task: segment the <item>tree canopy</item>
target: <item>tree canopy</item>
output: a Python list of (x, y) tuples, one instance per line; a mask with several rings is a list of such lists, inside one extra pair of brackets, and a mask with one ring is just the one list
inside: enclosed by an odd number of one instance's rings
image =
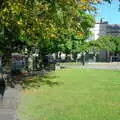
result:
[[(5, 54), (9, 54), (16, 51), (20, 52), (26, 45), (30, 50), (32, 46), (33, 47), (38, 47), (40, 50), (41, 54), (46, 54), (50, 52), (56, 52), (60, 51), (67, 52), (76, 52), (80, 51), (81, 47), (86, 39), (89, 37), (90, 33), (90, 28), (94, 26), (95, 22), (94, 15), (90, 12), (94, 12), (96, 9), (95, 5), (100, 3), (102, 1), (100, 0), (64, 0), (66, 1), (60, 0), (5, 0), (1, 0), (0, 3), (0, 51)], [(109, 2), (112, 0), (103, 0)]]
[(91, 46), (101, 49), (116, 53), (120, 53), (120, 37), (110, 36), (101, 36), (98, 40), (92, 41), (90, 42)]

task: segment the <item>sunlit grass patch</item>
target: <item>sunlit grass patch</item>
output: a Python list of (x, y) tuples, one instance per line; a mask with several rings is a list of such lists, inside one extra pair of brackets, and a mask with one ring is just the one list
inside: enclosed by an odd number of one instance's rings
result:
[[(22, 120), (119, 120), (120, 118), (120, 93), (119, 95), (120, 87), (120, 71), (105, 70), (83, 69), (62, 69), (64, 70), (59, 70), (43, 78), (44, 84), (41, 84), (40, 87), (34, 88), (32, 85), (30, 89), (22, 92), (23, 94), (22, 98), (21, 103), (18, 110), (19, 115), (22, 117)], [(44, 81), (48, 81), (60, 83), (60, 84), (55, 85), (51, 86)]]

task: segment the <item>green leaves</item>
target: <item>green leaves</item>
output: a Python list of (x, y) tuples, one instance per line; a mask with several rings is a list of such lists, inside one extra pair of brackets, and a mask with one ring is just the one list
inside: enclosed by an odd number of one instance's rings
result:
[[(80, 4), (74, 0), (64, 0), (66, 1), (60, 0), (9, 0), (5, 0), (7, 1), (2, 1), (2, 6), (4, 3), (4, 7), (1, 7), (0, 16), (1, 20), (0, 18), (1, 23), (0, 24), (6, 28), (5, 30), (9, 30), (8, 32), (4, 31), (4, 37), (8, 39), (7, 40), (3, 38), (1, 33), (0, 37), (4, 42), (0, 43), (2, 44), (5, 42), (9, 43), (9, 49), (11, 46), (11, 42), (12, 44), (12, 48), (18, 44), (18, 42), (22, 46), (21, 42), (24, 42), (26, 45), (31, 46), (38, 46), (42, 53), (44, 48), (44, 52), (52, 52), (56, 52), (60, 50), (69, 52), (72, 51), (79, 51), (81, 45), (81, 41), (85, 41), (89, 36), (90, 35), (90, 31), (89, 29), (94, 26), (95, 22), (94, 18), (91, 14), (86, 12), (87, 11), (82, 8), (81, 9), (81, 4)], [(89, 8), (85, 8), (90, 11), (90, 6), (93, 7), (93, 2), (86, 1)], [(74, 37), (71, 36), (74, 34)]]
[(107, 50), (111, 52), (119, 53), (120, 51), (120, 37), (107, 36), (103, 36), (101, 37), (97, 40), (95, 41), (91, 41), (90, 44), (92, 45), (89, 45), (93, 47), (96, 48), (94, 47), (101, 49)]

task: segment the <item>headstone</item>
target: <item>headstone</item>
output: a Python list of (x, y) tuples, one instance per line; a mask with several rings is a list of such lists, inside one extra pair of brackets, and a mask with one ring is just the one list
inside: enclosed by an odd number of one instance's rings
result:
[(31, 56), (29, 57), (28, 58), (28, 70), (31, 71), (33, 70), (33, 57)]
[(18, 70), (22, 71), (25, 67), (25, 62), (26, 64), (25, 57), (25, 56), (18, 53), (13, 53), (12, 56), (12, 70), (15, 71), (13, 70)]
[(47, 63), (48, 69), (49, 70), (55, 70), (55, 61), (54, 57), (50, 54), (45, 57), (48, 59), (48, 65)]
[(64, 60), (65, 60), (66, 56), (64, 53), (61, 53), (61, 59)]

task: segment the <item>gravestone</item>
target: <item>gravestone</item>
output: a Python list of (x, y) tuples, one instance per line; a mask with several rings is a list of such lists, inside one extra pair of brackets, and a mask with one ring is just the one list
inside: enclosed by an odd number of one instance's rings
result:
[(19, 72), (24, 70), (24, 69), (26, 65), (26, 63), (25, 56), (18, 53), (13, 53), (12, 56), (12, 69), (11, 67), (12, 71), (19, 71)]
[(28, 57), (28, 70), (31, 71), (33, 70), (33, 59), (32, 55)]
[(55, 70), (55, 65), (56, 63), (54, 58), (51, 54), (47, 54), (49, 55), (46, 55), (47, 68), (49, 70)]

